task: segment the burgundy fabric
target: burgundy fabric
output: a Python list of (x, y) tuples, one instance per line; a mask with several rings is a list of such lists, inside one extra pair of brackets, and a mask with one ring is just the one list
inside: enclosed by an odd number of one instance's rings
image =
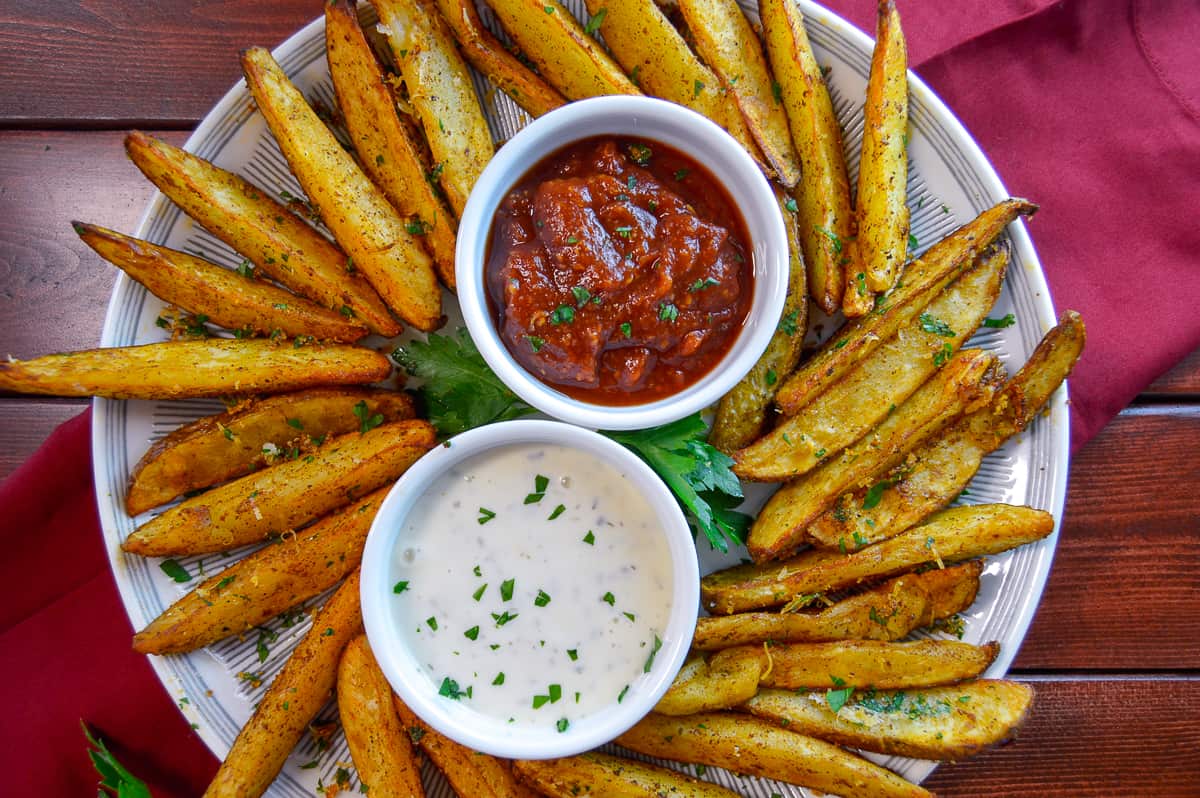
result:
[[(1087, 441), (1146, 384), (1200, 344), (1200, 272), (1195, 255), (1200, 251), (1200, 57), (1200, 5), (1193, 0), (961, 0), (900, 3), (914, 68), (958, 115), (980, 143), (1010, 190), (1042, 204), (1029, 228), (1050, 282), (1056, 307), (1080, 310), (1089, 328), (1088, 348), (1071, 381), (1073, 449)], [(10, 743), (0, 751), (0, 764), (13, 795), (81, 795), (95, 784), (78, 724), (83, 718), (105, 737), (123, 762), (149, 782), (156, 796), (199, 795), (214, 771), (215, 760), (187, 725), (141, 655), (131, 653), (129, 627), (109, 571), (94, 506), (88, 436), (90, 412), (60, 427), (36, 455), (0, 486), (5, 558), (0, 561), (6, 600), (0, 607), (0, 688)], [(871, 32), (875, 12), (871, 0), (832, 0), (828, 6)]]

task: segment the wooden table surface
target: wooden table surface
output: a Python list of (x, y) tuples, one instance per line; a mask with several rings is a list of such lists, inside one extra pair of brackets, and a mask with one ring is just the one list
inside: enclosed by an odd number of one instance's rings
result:
[[(1148, 388), (1073, 460), (1069, 496), (1054, 567), (1035, 620), (1013, 667), (1013, 677), (1033, 684), (1039, 694), (1031, 717), (1017, 742), (964, 763), (940, 767), (926, 784), (941, 795), (1136, 796), (1200, 795), (1200, 447), (1200, 353), (1195, 353)], [(239, 77), (237, 53), (249, 44), (275, 46), (321, 11), (314, 0), (130, 3), (125, 0), (93, 0), (87, 3), (41, 3), (13, 0), (0, 15), (0, 319), (0, 351), (22, 358), (96, 345), (116, 271), (79, 242), (68, 223), (76, 218), (131, 232), (153, 190), (123, 155), (123, 132), (137, 127), (181, 145), (191, 128)], [(22, 462), (58, 424), (84, 410), (86, 400), (0, 396), (0, 479)]]

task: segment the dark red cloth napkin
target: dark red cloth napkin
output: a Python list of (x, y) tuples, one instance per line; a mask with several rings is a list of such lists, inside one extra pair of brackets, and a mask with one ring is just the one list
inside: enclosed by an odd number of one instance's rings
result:
[[(1079, 309), (1089, 327), (1089, 348), (1071, 380), (1073, 449), (1089, 439), (1146, 384), (1200, 344), (1200, 274), (1195, 255), (1200, 248), (1200, 50), (1200, 5), (1193, 0), (963, 0), (948, 2), (900, 2), (914, 69), (934, 88), (973, 133), (1012, 193), (1036, 200), (1043, 208), (1029, 225), (1058, 307)], [(6, 556), (0, 563), (6, 599), (0, 607), (0, 682), (9, 744), (0, 749), (0, 769), (8, 775), (4, 792), (15, 795), (90, 795), (95, 783), (78, 724), (82, 718), (104, 737), (122, 761), (150, 784), (156, 796), (199, 795), (215, 770), (215, 760), (184, 720), (144, 659), (129, 650), (131, 631), (111, 578), (95, 511), (89, 449), (90, 412), (61, 427), (23, 467), (0, 485), (0, 507)], [(872, 0), (833, 0), (829, 7), (873, 32)]]

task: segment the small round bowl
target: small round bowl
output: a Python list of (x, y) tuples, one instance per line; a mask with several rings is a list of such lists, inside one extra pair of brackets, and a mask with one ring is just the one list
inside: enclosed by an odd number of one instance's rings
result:
[[(743, 148), (719, 126), (685, 107), (658, 99), (634, 96), (605, 96), (570, 103), (533, 121), (501, 147), (480, 176), (471, 193), (460, 222), (456, 250), (457, 296), (470, 334), (487, 363), (508, 387), (532, 406), (552, 417), (590, 428), (618, 430), (641, 429), (668, 423), (710, 406), (736, 385), (762, 354), (778, 324), (786, 296), (789, 265), (786, 232), (775, 195), (760, 170)], [(656, 401), (630, 406), (610, 406), (580, 401), (545, 384), (518, 364), (503, 344), (487, 305), (484, 270), (493, 218), (500, 203), (526, 172), (544, 157), (576, 141), (598, 136), (631, 136), (667, 144), (704, 166), (726, 189), (745, 220), (754, 270), (754, 292), (746, 322), (725, 357), (704, 377), (681, 392)]]
[[(366, 632), (376, 659), (393, 689), (419, 717), (443, 734), (475, 750), (507, 758), (550, 758), (577, 754), (612, 740), (645, 716), (665, 693), (681, 666), (690, 644), (699, 608), (698, 560), (692, 536), (676, 500), (659, 477), (632, 452), (600, 434), (575, 426), (544, 420), (519, 420), (493, 424), (470, 430), (433, 449), (414, 464), (392, 488), (375, 517), (363, 553), (361, 576), (361, 605)], [(578, 450), (614, 467), (646, 498), (669, 553), (672, 584), (672, 604), (651, 671), (633, 681), (620, 700), (573, 720), (567, 730), (514, 726), (439, 695), (439, 686), (426, 674), (400, 632), (392, 604), (397, 600), (391, 580), (393, 552), (402, 544), (405, 519), (438, 478), (458, 464), (495, 448), (524, 443), (552, 444)], [(464, 555), (462, 529), (446, 529), (445, 556), (458, 557)]]

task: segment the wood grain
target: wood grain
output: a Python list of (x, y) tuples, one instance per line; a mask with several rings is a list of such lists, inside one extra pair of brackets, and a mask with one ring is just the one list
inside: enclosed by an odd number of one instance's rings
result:
[(56, 427), (84, 411), (90, 400), (65, 399), (35, 400), (0, 398), (0, 480), (6, 478), (37, 450)]
[(1142, 397), (1167, 397), (1178, 398), (1182, 395), (1187, 395), (1195, 399), (1200, 399), (1200, 348), (1198, 348), (1142, 392)]

